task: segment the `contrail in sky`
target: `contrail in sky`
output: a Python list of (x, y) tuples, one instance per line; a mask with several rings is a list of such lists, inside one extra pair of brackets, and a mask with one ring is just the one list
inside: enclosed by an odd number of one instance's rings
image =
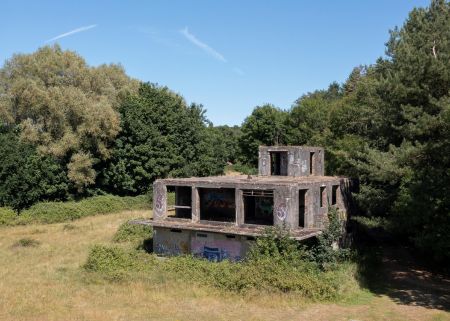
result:
[(199, 40), (196, 36), (189, 32), (187, 27), (183, 28), (185, 29), (180, 30), (180, 32), (185, 38), (198, 47), (216, 59), (223, 62), (227, 62), (224, 56), (205, 43)]
[(46, 41), (46, 43), (54, 41), (80, 32), (86, 31), (93, 28), (97, 27), (96, 23), (95, 25), (91, 25), (78, 28), (65, 33), (59, 35)]

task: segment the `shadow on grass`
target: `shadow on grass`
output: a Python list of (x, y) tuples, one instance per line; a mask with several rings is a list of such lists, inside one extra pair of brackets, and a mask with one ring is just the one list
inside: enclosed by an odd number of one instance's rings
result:
[(153, 253), (153, 237), (152, 237), (145, 239), (142, 243), (141, 245), (140, 243), (137, 249), (139, 250), (143, 250), (148, 253)]
[(361, 285), (377, 295), (385, 295), (400, 304), (450, 311), (450, 276), (431, 271), (426, 261), (418, 256), (412, 249), (398, 243), (386, 232), (380, 227), (368, 227), (356, 221), (352, 221), (352, 229), (358, 254), (358, 277)]

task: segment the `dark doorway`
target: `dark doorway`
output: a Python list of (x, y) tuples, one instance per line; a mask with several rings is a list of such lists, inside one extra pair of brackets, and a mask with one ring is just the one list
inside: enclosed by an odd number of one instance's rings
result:
[(303, 190), (299, 190), (299, 226), (301, 227), (305, 227), (305, 223), (306, 205), (306, 197), (308, 190), (306, 189), (301, 189)]
[(287, 176), (287, 168), (288, 163), (287, 152), (270, 152), (271, 168), (271, 175), (278, 176)]
[(337, 203), (337, 191), (339, 187), (339, 185), (333, 185), (332, 188), (332, 200), (331, 205), (336, 205)]
[(235, 189), (225, 188), (199, 188), (200, 204), (200, 220), (204, 220), (224, 222), (236, 222), (236, 210), (235, 193)]
[(265, 190), (243, 190), (244, 210), (244, 224), (269, 225), (274, 225), (273, 212), (274, 203), (273, 196), (273, 191)]

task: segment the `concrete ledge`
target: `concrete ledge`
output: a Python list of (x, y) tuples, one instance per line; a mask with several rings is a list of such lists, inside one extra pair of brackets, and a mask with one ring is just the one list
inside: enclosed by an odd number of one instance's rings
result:
[[(130, 221), (130, 224), (136, 224), (149, 225), (154, 227), (158, 227), (174, 229), (187, 230), (221, 233), (222, 234), (230, 234), (256, 237), (264, 235), (265, 229), (268, 227), (256, 225), (251, 227), (247, 225), (244, 227), (240, 227), (233, 225), (215, 225), (203, 223), (188, 223), (185, 221), (168, 220), (162, 221), (147, 220), (141, 219), (143, 220), (136, 220)], [(304, 240), (318, 235), (322, 233), (321, 229), (306, 228), (304, 229), (297, 229), (291, 230), (291, 235), (294, 240)]]

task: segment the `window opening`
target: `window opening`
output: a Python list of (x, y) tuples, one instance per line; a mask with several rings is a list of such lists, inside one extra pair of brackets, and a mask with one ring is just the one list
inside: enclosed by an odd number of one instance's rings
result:
[(331, 204), (334, 205), (336, 205), (337, 201), (337, 190), (339, 187), (338, 185), (334, 185), (333, 187), (332, 185), (332, 200)]
[(274, 205), (273, 190), (243, 190), (244, 210), (244, 223), (246, 224), (269, 225), (273, 225), (273, 209)]
[(287, 169), (288, 157), (287, 159), (288, 153), (286, 152), (270, 152), (271, 166), (271, 175), (276, 176), (287, 176)]
[(167, 214), (169, 218), (177, 218), (192, 219), (192, 188), (189, 186), (167, 186)]
[(299, 190), (299, 225), (300, 227), (304, 227), (305, 225), (305, 221), (306, 205), (306, 201), (307, 189), (301, 189), (303, 190)]
[(320, 207), (324, 207), (324, 205), (325, 205), (327, 201), (327, 197), (326, 186), (322, 186), (321, 188), (320, 186)]
[(200, 204), (200, 220), (204, 220), (224, 222), (236, 222), (236, 210), (235, 193), (235, 189), (225, 188), (199, 188)]

